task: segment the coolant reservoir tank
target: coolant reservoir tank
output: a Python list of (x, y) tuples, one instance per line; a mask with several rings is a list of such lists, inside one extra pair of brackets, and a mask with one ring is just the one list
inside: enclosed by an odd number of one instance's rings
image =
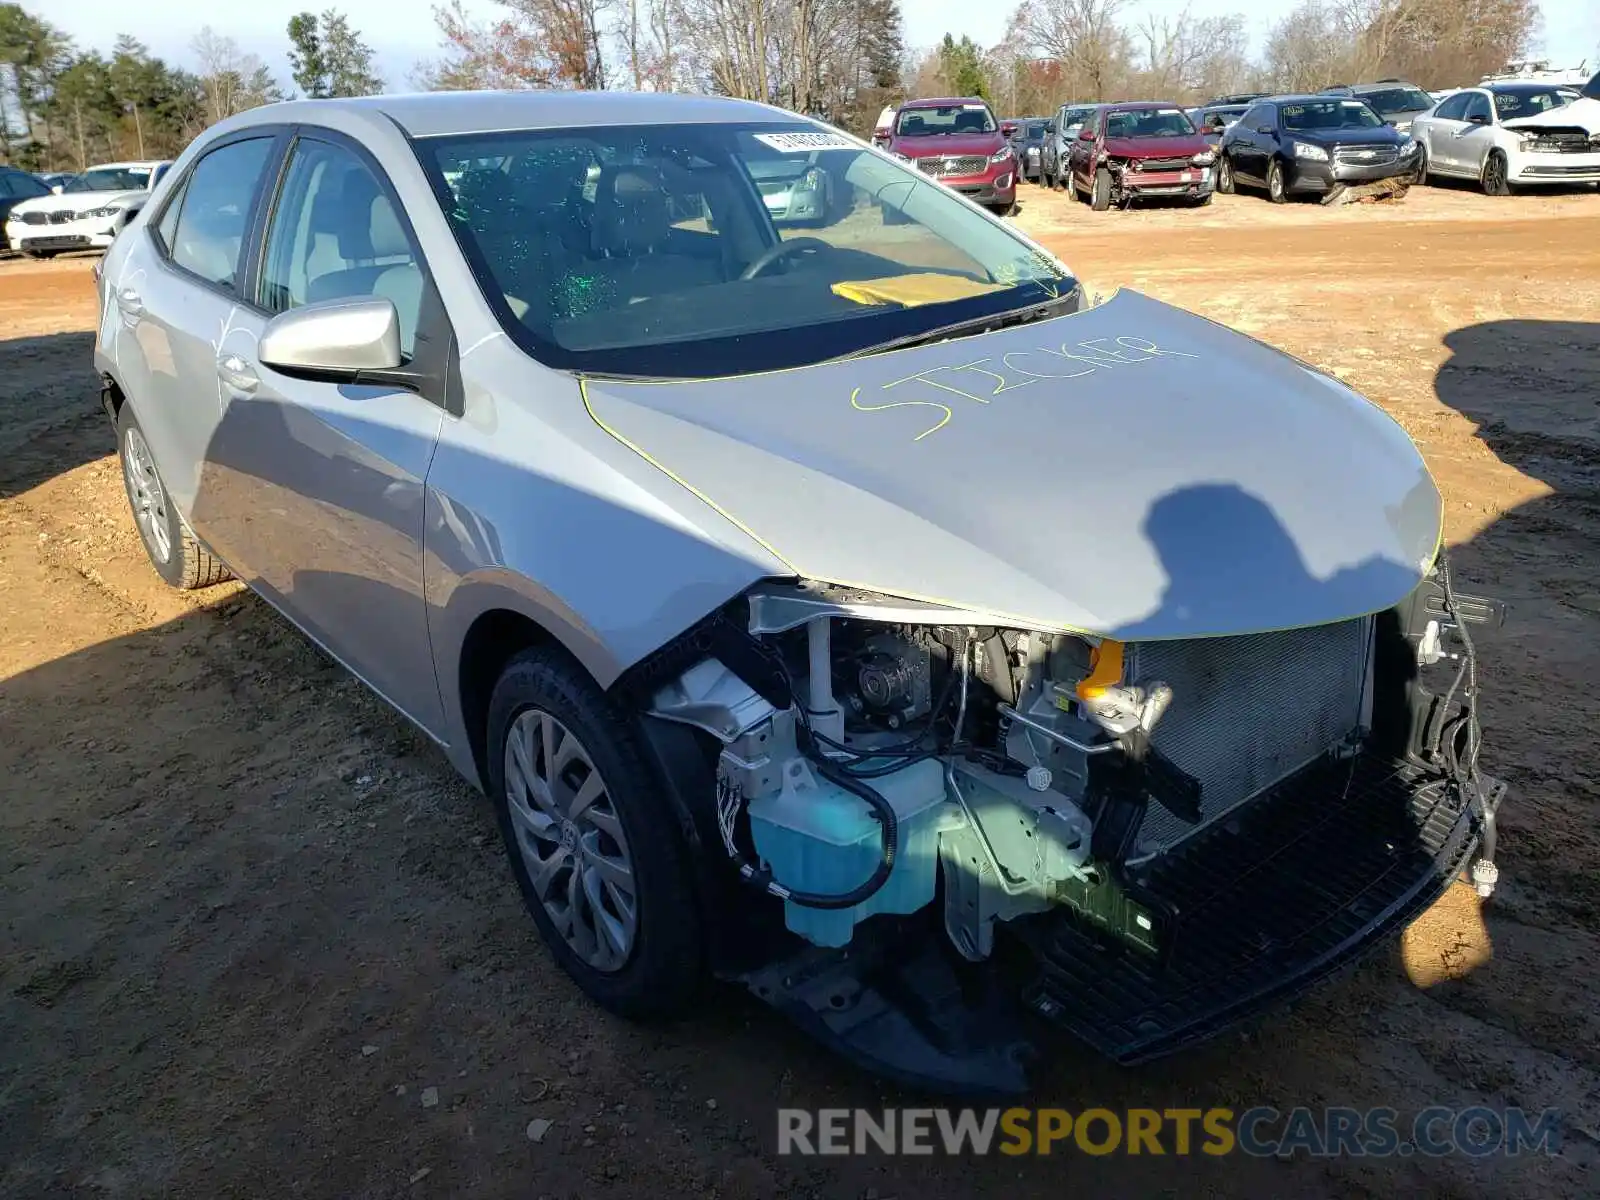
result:
[[(782, 789), (748, 803), (755, 850), (778, 882), (790, 890), (833, 895), (847, 893), (870, 878), (881, 858), (882, 827), (865, 800), (814, 773), (802, 757), (786, 762)], [(911, 914), (931, 902), (934, 896), (940, 822), (947, 801), (942, 770), (937, 760), (928, 759), (867, 781), (894, 809), (898, 823), (898, 849), (893, 870), (883, 886), (864, 902), (849, 909), (817, 909), (785, 902), (787, 928), (817, 945), (833, 947), (847, 944), (857, 923), (876, 913)]]

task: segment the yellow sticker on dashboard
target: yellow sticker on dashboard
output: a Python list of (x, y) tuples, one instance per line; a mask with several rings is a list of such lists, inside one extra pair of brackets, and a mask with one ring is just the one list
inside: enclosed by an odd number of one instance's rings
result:
[(906, 307), (962, 299), (1006, 289), (1010, 285), (1001, 283), (986, 283), (962, 276), (931, 272), (924, 272), (862, 281), (843, 281), (832, 284), (832, 291), (843, 298), (865, 305), (891, 303)]

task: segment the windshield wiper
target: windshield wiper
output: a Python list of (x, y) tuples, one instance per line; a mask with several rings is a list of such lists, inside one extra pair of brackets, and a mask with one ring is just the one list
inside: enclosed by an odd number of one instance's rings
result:
[(971, 336), (1026, 323), (1052, 315), (1054, 311), (1075, 298), (1077, 288), (1075, 284), (1071, 291), (1047, 301), (1000, 313), (970, 319), (891, 339), (822, 361), (827, 362), (846, 361), (919, 345), (938, 342), (958, 337)]

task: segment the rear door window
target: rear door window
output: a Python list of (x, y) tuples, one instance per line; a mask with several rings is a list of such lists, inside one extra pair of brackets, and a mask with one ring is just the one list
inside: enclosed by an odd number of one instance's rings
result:
[(186, 181), (180, 202), (163, 215), (162, 232), (166, 235), (167, 221), (175, 208), (177, 213), (168, 242), (172, 263), (203, 280), (231, 291), (235, 289), (241, 254), (264, 170), (271, 157), (276, 137), (267, 135), (228, 143), (206, 154), (196, 164)]
[(1460, 121), (1465, 119), (1466, 107), (1472, 93), (1463, 92), (1449, 97), (1440, 104), (1433, 113), (1435, 117), (1442, 119)]

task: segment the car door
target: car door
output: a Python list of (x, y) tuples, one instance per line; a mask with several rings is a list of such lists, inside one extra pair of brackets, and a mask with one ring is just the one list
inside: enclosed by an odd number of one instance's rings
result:
[(1277, 111), (1273, 105), (1261, 104), (1255, 106), (1242, 117), (1232, 133), (1229, 148), (1236, 177), (1258, 184), (1264, 184), (1269, 153), (1268, 146), (1274, 142), (1274, 135), (1262, 131), (1264, 127), (1277, 128)]
[[(1094, 113), (1086, 120), (1072, 141), (1070, 153), (1075, 187), (1082, 191), (1087, 191), (1092, 187), (1095, 173), (1100, 132), (1107, 114), (1102, 110)], [(1086, 138), (1085, 134), (1092, 135)]]
[(1431, 168), (1444, 174), (1460, 174), (1463, 170), (1459, 156), (1461, 136), (1471, 128), (1466, 121), (1467, 105), (1476, 92), (1464, 91), (1447, 98), (1431, 114), (1420, 121), (1422, 142)]
[(1494, 142), (1495, 121), (1490, 94), (1484, 91), (1471, 91), (1468, 96), (1465, 112), (1465, 120), (1452, 134), (1451, 164), (1454, 170), (1463, 175), (1477, 177)]
[(445, 416), (442, 369), (431, 372), (431, 387), (290, 377), (260, 363), (254, 344), (273, 314), (322, 302), (381, 297), (395, 304), (406, 366), (438, 364), (453, 353), (451, 330), (404, 212), (383, 169), (364, 149), (332, 132), (302, 129), (289, 149), (270, 216), (263, 225), (248, 348), (231, 361), (234, 391), (208, 454), (208, 468), (229, 481), (208, 517), (252, 584), (340, 660), (425, 729), (439, 729), (440, 704), (427, 633), (423, 586), (423, 485)]
[(107, 284), (108, 322), (121, 384), (134, 410), (170, 497), (198, 536), (230, 563), (232, 548), (216, 540), (200, 500), (206, 450), (230, 399), (220, 365), (251, 348), (252, 332), (240, 322), (242, 275), (249, 232), (259, 213), (264, 185), (280, 145), (281, 130), (255, 127), (209, 146), (169, 195), (156, 219), (142, 231)]

